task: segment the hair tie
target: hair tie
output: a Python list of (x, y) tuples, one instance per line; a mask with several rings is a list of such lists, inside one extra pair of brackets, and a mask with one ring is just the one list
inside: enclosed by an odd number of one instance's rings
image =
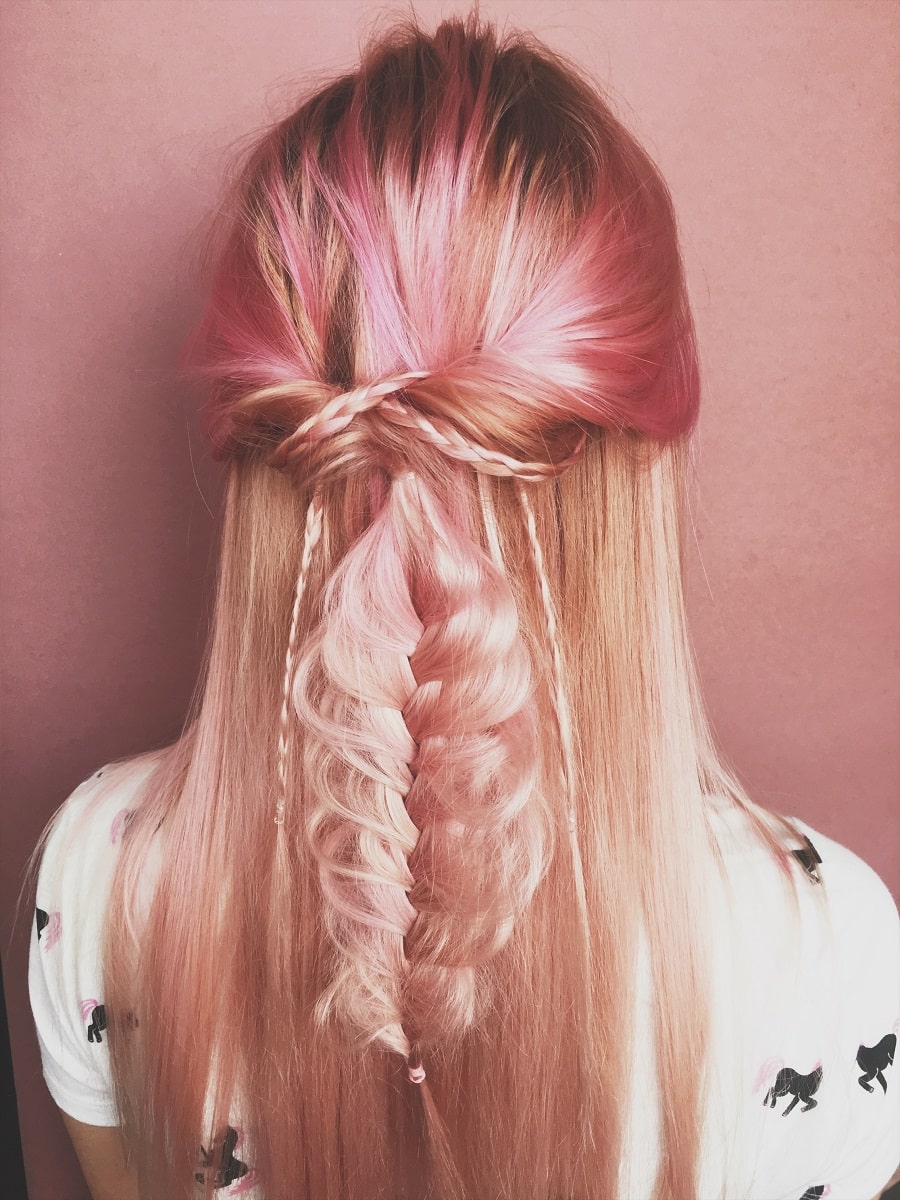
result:
[(426, 1073), (420, 1061), (414, 1064), (412, 1060), (412, 1055), (408, 1060), (408, 1076), (411, 1083), (419, 1085), (425, 1081), (426, 1077)]

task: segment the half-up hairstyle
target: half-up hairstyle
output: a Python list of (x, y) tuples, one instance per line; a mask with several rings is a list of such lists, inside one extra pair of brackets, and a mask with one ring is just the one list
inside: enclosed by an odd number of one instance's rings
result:
[[(444, 22), (432, 37), (406, 24), (369, 46), (358, 69), (316, 93), (254, 145), (226, 208), (207, 310), (190, 343), (190, 360), (208, 384), (207, 432), (230, 472), (214, 629), (202, 695), (190, 731), (164, 755), (124, 836), (104, 948), (111, 1053), (119, 1107), (149, 1200), (213, 1193), (215, 1170), (197, 1171), (198, 1146), (223, 1145), (223, 1129), (241, 1128), (265, 1200), (613, 1200), (619, 1193), (631, 1068), (634, 977), (640, 939), (645, 937), (653, 979), (660, 1132), (656, 1200), (688, 1200), (696, 1194), (707, 1024), (703, 878), (713, 859), (703, 800), (712, 790), (747, 808), (775, 853), (781, 842), (716, 761), (697, 696), (682, 610), (678, 527), (686, 438), (695, 420), (700, 383), (671, 200), (657, 169), (591, 86), (542, 46), (469, 20)], [(145, 900), (148, 861), (158, 873)]]

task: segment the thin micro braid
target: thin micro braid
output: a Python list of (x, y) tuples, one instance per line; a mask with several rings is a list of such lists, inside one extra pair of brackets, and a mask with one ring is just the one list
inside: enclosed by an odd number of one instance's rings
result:
[[(583, 865), (578, 836), (575, 799), (576, 761), (572, 720), (565, 687), (565, 676), (558, 634), (558, 623), (533, 510), (526, 488), (520, 480), (515, 480), (515, 489), (522, 511), (540, 591), (553, 667), (552, 700), (560, 738), (560, 767), (567, 807), (567, 823), (581, 936), (587, 963), (591, 963), (592, 956), (590, 916), (587, 899)], [(588, 1047), (587, 1062), (596, 1063), (593, 1026), (581, 1030), (581, 1037)], [(589, 1018), (591, 1013), (591, 970), (585, 972), (585, 1016)]]
[(279, 785), (279, 798), (276, 805), (275, 820), (276, 825), (283, 826), (287, 791), (287, 764), (290, 730), (291, 692), (296, 654), (297, 629), (302, 598), (305, 592), (313, 552), (321, 537), (323, 525), (323, 508), (320, 494), (317, 490), (312, 496), (307, 510), (300, 567), (296, 584), (285, 662), (283, 686), (283, 699), (280, 717), (277, 756), (277, 766)]
[[(582, 433), (572, 452), (564, 459), (555, 463), (523, 461), (483, 445), (467, 437), (450, 422), (438, 416), (428, 416), (395, 397), (398, 392), (413, 390), (416, 383), (428, 377), (427, 372), (411, 371), (380, 381), (359, 385), (347, 392), (333, 393), (325, 403), (279, 443), (269, 459), (271, 465), (282, 469), (308, 442), (318, 442), (347, 428), (358, 415), (375, 410), (394, 425), (414, 433), (451, 459), (468, 464), (480, 473), (514, 477), (526, 482), (537, 482), (556, 476), (580, 458), (586, 444), (586, 434)], [(299, 385), (284, 383), (257, 389), (252, 398), (255, 403), (292, 395)]]
[[(514, 485), (523, 513), (532, 557), (539, 584), (547, 634), (552, 656), (554, 684), (553, 689), (554, 710), (560, 737), (561, 760), (560, 765), (567, 806), (567, 813), (570, 829), (574, 832), (573, 824), (575, 815), (575, 777), (576, 773), (574, 741), (570, 711), (564, 684), (564, 672), (558, 634), (558, 623), (546, 573), (543, 551), (538, 537), (533, 508), (524, 485), (517, 478)], [(577, 876), (581, 880), (580, 856), (576, 840)]]
[(486, 536), (493, 561), (498, 568), (505, 573), (505, 568), (496, 517), (486, 475), (478, 471), (476, 475), (479, 493), (479, 499)]
[(538, 482), (557, 475), (580, 459), (586, 443), (586, 435), (582, 434), (573, 452), (565, 459), (556, 463), (520, 461), (500, 451), (492, 450), (466, 437), (448, 422), (436, 417), (430, 419), (420, 412), (390, 398), (384, 398), (377, 407), (393, 416), (398, 424), (415, 429), (447, 456), (471, 465), (480, 472), (502, 476), (510, 476), (526, 482)]

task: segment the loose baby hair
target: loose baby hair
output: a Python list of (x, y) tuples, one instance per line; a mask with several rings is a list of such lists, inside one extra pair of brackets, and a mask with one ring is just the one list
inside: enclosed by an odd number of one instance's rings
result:
[(618, 1195), (631, 1079), (634, 971), (643, 937), (653, 978), (660, 1131), (656, 1200), (695, 1197), (708, 1021), (704, 870), (714, 859), (702, 802), (713, 791), (746, 808), (775, 853), (780, 839), (716, 760), (697, 695), (684, 620), (679, 569), (679, 507), (699, 388), (696, 351), (670, 196), (656, 167), (580, 73), (530, 38), (470, 19), (445, 21), (433, 35), (405, 23), (368, 45), (357, 70), (322, 88), (256, 142), (226, 207), (207, 309), (190, 343), (190, 360), (209, 386), (206, 423), (214, 453), (230, 465), (215, 618), (202, 693), (188, 733), (164, 755), (123, 838), (103, 951), (112, 1067), (123, 1124), (147, 1198), (213, 1194), (215, 1171), (197, 1169), (198, 1153), (240, 1127), (266, 1200), (610, 1199)]

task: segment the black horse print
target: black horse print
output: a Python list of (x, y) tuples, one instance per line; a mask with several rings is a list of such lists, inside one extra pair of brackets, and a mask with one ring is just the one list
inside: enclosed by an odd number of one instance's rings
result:
[(97, 1004), (91, 1011), (91, 1020), (87, 1030), (88, 1042), (102, 1043), (102, 1032), (107, 1029), (107, 1016), (104, 1004)]
[(766, 1094), (763, 1103), (775, 1109), (777, 1099), (790, 1094), (793, 1098), (789, 1105), (783, 1111), (782, 1116), (786, 1116), (801, 1100), (803, 1104), (801, 1111), (805, 1112), (817, 1106), (817, 1102), (813, 1097), (820, 1085), (824, 1071), (820, 1064), (810, 1074), (802, 1075), (788, 1066), (779, 1070), (774, 1083)]
[(813, 883), (821, 884), (821, 877), (817, 868), (822, 861), (815, 847), (808, 836), (804, 835), (805, 846), (803, 848), (793, 849), (792, 853), (797, 859)]
[(857, 1063), (864, 1073), (858, 1080), (859, 1085), (871, 1093), (875, 1090), (870, 1081), (876, 1079), (886, 1094), (887, 1082), (883, 1073), (887, 1067), (893, 1064), (896, 1048), (897, 1038), (896, 1033), (886, 1034), (874, 1047), (859, 1046), (857, 1054)]
[(36, 907), (35, 916), (37, 939), (45, 952), (50, 952), (60, 939), (61, 927), (61, 917), (58, 911), (49, 912), (40, 908)]
[(248, 1174), (248, 1166), (233, 1155), (239, 1140), (239, 1133), (229, 1125), (221, 1142), (215, 1142), (208, 1152), (200, 1146), (201, 1170), (195, 1173), (195, 1180), (201, 1184), (210, 1184), (217, 1189), (227, 1187)]

